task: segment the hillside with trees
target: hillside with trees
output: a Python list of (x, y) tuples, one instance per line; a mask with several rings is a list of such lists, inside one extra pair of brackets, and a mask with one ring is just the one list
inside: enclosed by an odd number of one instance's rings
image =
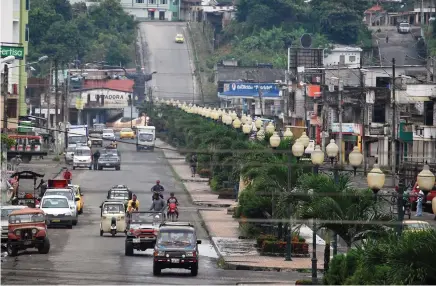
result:
[(29, 15), (30, 38), (29, 51), (30, 60), (36, 59), (42, 55), (48, 55), (52, 61), (56, 59), (61, 62), (69, 62), (73, 60), (79, 60), (83, 63), (104, 61), (112, 65), (127, 65), (134, 57), (134, 46), (136, 35), (136, 24), (132, 17), (123, 11), (119, 1), (115, 0), (102, 0), (98, 5), (86, 7), (85, 3), (78, 3), (71, 5), (68, 0), (33, 0)]

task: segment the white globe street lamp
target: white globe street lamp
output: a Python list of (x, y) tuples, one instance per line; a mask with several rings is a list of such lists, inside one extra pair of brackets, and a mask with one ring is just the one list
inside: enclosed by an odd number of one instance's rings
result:
[(299, 138), (301, 143), (303, 144), (305, 148), (308, 147), (310, 140), (308, 136), (307, 136), (305, 132), (299, 137), (301, 138)]
[(247, 118), (245, 114), (242, 114), (241, 119), (242, 124), (245, 124), (247, 120)]
[(353, 167), (354, 171), (354, 175), (356, 175), (356, 173), (357, 167), (358, 167), (362, 164), (363, 160), (363, 156), (361, 152), (360, 151), (358, 146), (356, 146), (352, 149), (354, 150), (349, 154), (349, 162), (352, 167)]
[(292, 130), (291, 132), (290, 127), (286, 127), (286, 129), (284, 133), (283, 132), (283, 137), (290, 140), (291, 138), (292, 140), (293, 135)]
[(374, 195), (378, 195), (376, 194), (383, 188), (385, 181), (385, 175), (381, 169), (380, 169), (378, 164), (374, 164), (373, 168), (367, 175), (367, 179), (368, 187), (373, 191)]
[(295, 157), (299, 160), (299, 158), (303, 156), (305, 148), (303, 144), (302, 144), (300, 139), (297, 139), (295, 143), (292, 146), (292, 152)]
[(277, 132), (274, 132), (272, 136), (271, 136), (269, 140), (270, 142), (271, 147), (273, 148), (277, 148), (280, 144), (280, 138)]
[(269, 123), (266, 128), (266, 133), (272, 134), (275, 130), (275, 128), (273, 124), (271, 123), (273, 122), (269, 122)]
[(313, 164), (318, 167), (319, 166), (323, 164), (325, 156), (324, 157), (324, 153), (321, 149), (319, 145), (316, 145), (314, 150), (311, 154), (311, 158), (312, 164)]
[(336, 144), (334, 139), (331, 139), (329, 144), (326, 146), (326, 150), (327, 156), (331, 159), (331, 163), (333, 164), (334, 158), (337, 157), (339, 150), (339, 148), (337, 144)]
[(428, 165), (424, 165), (423, 170), (418, 174), (417, 178), (417, 182), (420, 189), (426, 192), (427, 191), (429, 191), (433, 189), (435, 184), (435, 176), (430, 170)]
[(238, 118), (237, 116), (233, 121), (233, 122), (232, 124), (235, 129), (239, 129), (241, 126), (241, 122)]
[(255, 122), (255, 125), (257, 129), (260, 129), (261, 128), (263, 123), (261, 119), (257, 119)]
[(247, 124), (244, 124), (242, 128), (243, 133), (246, 134), (250, 134), (251, 130), (251, 126)]
[(263, 128), (260, 128), (256, 135), (257, 139), (260, 141), (264, 140), (265, 138), (265, 132)]

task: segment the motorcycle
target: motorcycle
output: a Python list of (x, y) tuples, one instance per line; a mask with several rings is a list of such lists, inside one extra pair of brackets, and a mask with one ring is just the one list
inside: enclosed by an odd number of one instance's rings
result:
[(168, 218), (171, 222), (175, 222), (177, 219), (176, 211), (177, 207), (176, 203), (170, 203), (168, 207)]

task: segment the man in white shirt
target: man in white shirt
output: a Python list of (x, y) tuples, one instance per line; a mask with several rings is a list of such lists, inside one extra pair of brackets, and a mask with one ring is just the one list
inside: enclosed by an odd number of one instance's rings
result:
[(422, 216), (422, 211), (424, 200), (425, 195), (422, 190), (419, 190), (417, 201), (416, 216), (418, 217)]

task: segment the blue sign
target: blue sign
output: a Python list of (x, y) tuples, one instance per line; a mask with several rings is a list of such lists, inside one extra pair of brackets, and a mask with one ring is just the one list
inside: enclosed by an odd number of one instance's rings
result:
[(219, 96), (252, 97), (259, 97), (259, 88), (263, 97), (280, 97), (280, 90), (278, 85), (274, 83), (263, 83), (259, 84), (255, 83), (224, 83), (223, 93), (222, 91)]

